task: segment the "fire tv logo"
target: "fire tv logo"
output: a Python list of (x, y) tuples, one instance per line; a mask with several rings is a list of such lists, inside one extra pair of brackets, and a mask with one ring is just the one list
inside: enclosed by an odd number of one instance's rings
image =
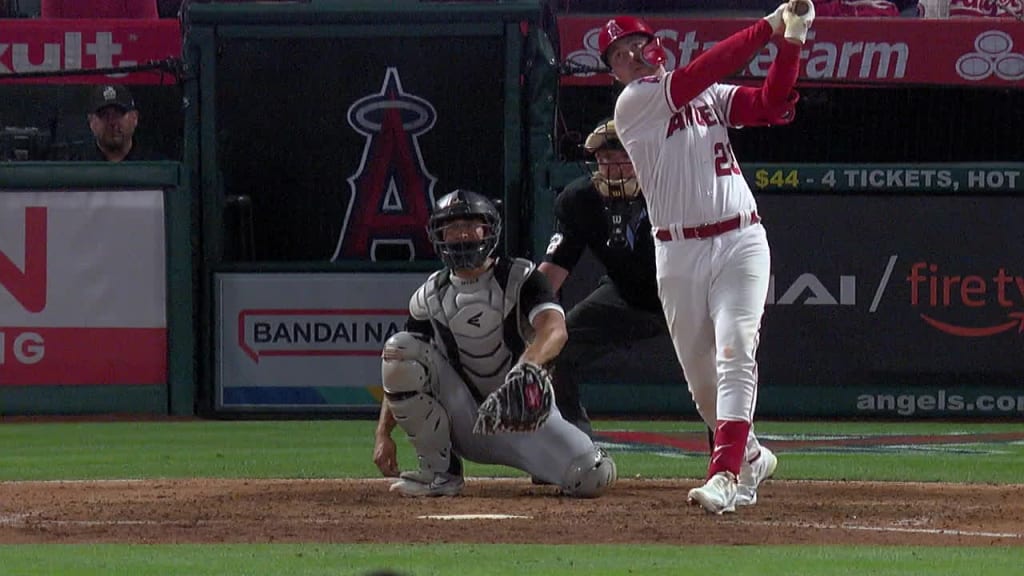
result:
[(1024, 276), (1015, 276), (1002, 267), (991, 277), (976, 275), (952, 275), (941, 273), (938, 264), (924, 262), (914, 262), (906, 279), (910, 287), (910, 304), (915, 307), (921, 306), (936, 310), (949, 309), (955, 306), (978, 308), (995, 305), (1006, 311), (1006, 318), (990, 326), (963, 326), (940, 320), (926, 313), (921, 313), (920, 317), (929, 325), (945, 333), (961, 337), (986, 337), (1016, 329), (1017, 333), (1024, 333)]
[(8, 255), (0, 251), (0, 283), (27, 312), (38, 313), (46, 308), (47, 284), (47, 207), (26, 207), (24, 215), (24, 266), (20, 269)]

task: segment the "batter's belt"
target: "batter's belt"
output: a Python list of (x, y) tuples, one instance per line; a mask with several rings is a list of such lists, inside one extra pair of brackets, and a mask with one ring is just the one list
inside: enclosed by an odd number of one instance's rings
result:
[(685, 227), (655, 228), (654, 233), (655, 238), (662, 241), (669, 241), (683, 239), (704, 239), (712, 237), (746, 226), (757, 224), (761, 220), (756, 211), (739, 213), (733, 217), (692, 227)]

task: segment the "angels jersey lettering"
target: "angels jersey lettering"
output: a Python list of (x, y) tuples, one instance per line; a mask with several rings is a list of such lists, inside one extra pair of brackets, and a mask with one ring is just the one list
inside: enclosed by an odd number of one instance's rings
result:
[(630, 83), (618, 99), (615, 112), (615, 121), (621, 139), (629, 152), (647, 201), (652, 225), (661, 229), (680, 223), (685, 226), (694, 226), (723, 219), (744, 211), (756, 210), (756, 203), (733, 154), (728, 133), (729, 114), (732, 98), (737, 86), (714, 83), (687, 103), (677, 106), (672, 103), (669, 88), (671, 81), (671, 73), (656, 82), (647, 77)]

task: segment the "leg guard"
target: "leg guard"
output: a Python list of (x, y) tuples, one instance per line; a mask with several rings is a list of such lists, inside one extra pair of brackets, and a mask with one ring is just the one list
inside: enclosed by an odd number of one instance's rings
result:
[(564, 475), (561, 485), (563, 493), (569, 496), (581, 498), (591, 498), (598, 497), (614, 484), (617, 478), (617, 470), (614, 461), (600, 448), (574, 458)]
[(408, 332), (399, 332), (390, 337), (385, 344), (382, 356), (382, 381), (391, 411), (397, 423), (406, 433), (417, 454), (423, 477), (432, 479), (434, 474), (448, 472), (452, 455), (452, 443), (448, 413), (435, 396), (437, 372), (433, 367), (443, 360), (430, 343)]

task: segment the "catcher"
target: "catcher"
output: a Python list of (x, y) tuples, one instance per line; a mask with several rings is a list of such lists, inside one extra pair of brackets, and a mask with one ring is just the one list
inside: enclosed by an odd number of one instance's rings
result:
[[(455, 496), (464, 488), (462, 457), (480, 463), (505, 465), (524, 471), (536, 479), (559, 486), (564, 494), (576, 497), (597, 497), (617, 480), (615, 463), (583, 432), (562, 418), (554, 402), (550, 378), (543, 367), (555, 358), (567, 340), (564, 314), (543, 274), (530, 261), (492, 256), (500, 238), (501, 218), (493, 202), (478, 193), (457, 189), (439, 200), (427, 226), (430, 240), (446, 267), (430, 276), (410, 299), (410, 316), (404, 329), (387, 340), (382, 355), (382, 380), (385, 393), (376, 433), (374, 462), (385, 476), (399, 476), (390, 489), (406, 496)], [(405, 431), (418, 456), (419, 469), (398, 474), (396, 446), (390, 434), (397, 423)]]

